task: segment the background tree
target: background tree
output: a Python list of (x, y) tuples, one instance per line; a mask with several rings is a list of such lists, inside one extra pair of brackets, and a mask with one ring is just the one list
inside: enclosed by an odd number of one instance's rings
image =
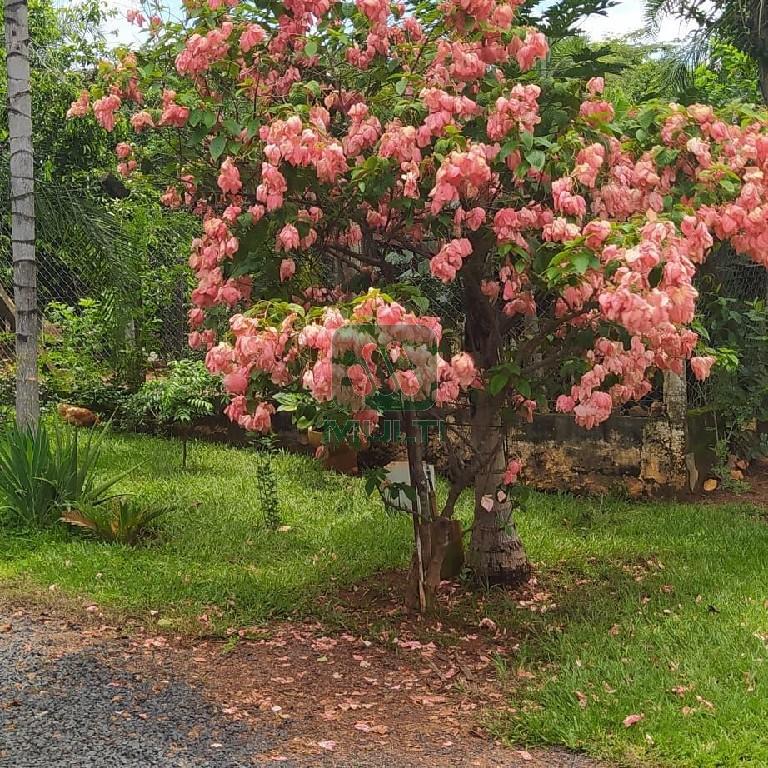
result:
[[(98, 64), (109, 53), (99, 30), (106, 17), (99, 0), (88, 0), (59, 8), (50, 0), (27, 0), (31, 43), (29, 53), (35, 160), (36, 179), (41, 182), (84, 184), (113, 168), (114, 144), (106, 142), (103, 132), (87, 122), (67, 122), (62, 120), (71, 103), (96, 75)], [(5, 106), (7, 99), (3, 99), (4, 104), (0, 114), (0, 146), (7, 142), (8, 121)], [(0, 78), (0, 91), (7, 94), (7, 82), (4, 72)]]
[(762, 98), (759, 82), (759, 68), (754, 59), (731, 44), (720, 40), (713, 40), (710, 46), (709, 53), (706, 61), (701, 63), (694, 68), (689, 79), (687, 88), (683, 96), (687, 103), (697, 102), (723, 106), (736, 101), (747, 103), (759, 104)]
[[(619, 104), (638, 104), (656, 99), (688, 105), (699, 103), (722, 107), (737, 101), (749, 104), (760, 104), (762, 97), (759, 90), (758, 66), (753, 59), (725, 41), (713, 40), (708, 46), (705, 59), (692, 67), (685, 53), (687, 49), (675, 43), (648, 42), (646, 32), (635, 32), (630, 35), (601, 42), (598, 47), (603, 51), (601, 60), (612, 65), (613, 70), (606, 74), (606, 94)], [(597, 45), (586, 40), (577, 38), (571, 43), (596, 49)]]
[[(40, 343), (39, 373), (43, 398), (73, 402), (111, 414), (125, 387), (134, 391), (144, 380), (148, 355), (165, 359), (185, 352), (184, 304), (189, 292), (189, 274), (185, 264), (194, 220), (187, 215), (161, 208), (156, 190), (149, 185), (144, 189), (134, 185), (130, 200), (115, 168), (115, 136), (108, 137), (96, 123), (63, 119), (74, 99), (97, 78), (99, 63), (110, 54), (101, 32), (106, 16), (100, 0), (89, 0), (57, 7), (52, 0), (29, 0), (30, 70), (32, 93), (36, 225), (37, 301), (44, 325)], [(0, 266), (0, 315), (13, 327), (12, 274), (9, 226), (0, 226), (0, 242), (7, 256)], [(93, 320), (99, 325), (99, 355), (86, 355), (75, 331)], [(0, 147), (8, 148), (7, 76), (0, 76), (3, 105), (0, 109)], [(3, 378), (16, 377), (10, 349), (1, 348)], [(59, 304), (72, 308), (72, 317), (54, 333), (49, 333), (62, 318)], [(0, 175), (0, 194), (11, 194), (7, 168)]]
[(16, 418), (21, 428), (36, 429), (39, 418), (39, 395), (37, 371), (37, 347), (39, 322), (37, 308), (37, 279), (35, 253), (35, 218), (32, 104), (30, 85), (28, 9), (26, 0), (5, 0), (5, 30), (8, 85), (8, 117), (10, 148), (10, 181), (12, 232), (17, 370), (16, 391)]
[(647, 16), (651, 25), (662, 23), (664, 17), (671, 15), (694, 23), (698, 26), (690, 35), (686, 45), (687, 58), (696, 65), (706, 58), (712, 43), (727, 43), (753, 59), (757, 63), (759, 85), (764, 101), (768, 104), (768, 9), (764, 0), (724, 0), (718, 3), (707, 0), (646, 0)]

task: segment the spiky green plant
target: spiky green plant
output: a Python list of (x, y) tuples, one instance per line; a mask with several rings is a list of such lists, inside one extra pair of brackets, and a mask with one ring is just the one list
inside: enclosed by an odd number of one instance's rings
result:
[(0, 443), (0, 488), (3, 516), (7, 524), (14, 527), (46, 527), (57, 520), (56, 504), (58, 493), (55, 483), (50, 479), (52, 472), (52, 451), (47, 431), (43, 426), (34, 431), (21, 429), (14, 423), (6, 431)]
[(113, 490), (116, 484), (132, 470), (104, 480), (98, 476), (97, 467), (101, 453), (104, 431), (90, 431), (84, 439), (80, 438), (77, 429), (56, 425), (50, 426), (42, 423), (34, 430), (21, 429), (15, 423), (7, 427), (0, 440), (0, 508), (1, 518), (8, 526), (24, 528), (43, 528), (56, 524), (63, 508), (74, 505), (98, 506), (115, 497)]
[(149, 533), (153, 523), (170, 511), (167, 507), (149, 508), (133, 499), (117, 498), (108, 503), (93, 507), (82, 505), (77, 509), (68, 509), (61, 515), (61, 521), (84, 531), (102, 541), (132, 546), (136, 544)]

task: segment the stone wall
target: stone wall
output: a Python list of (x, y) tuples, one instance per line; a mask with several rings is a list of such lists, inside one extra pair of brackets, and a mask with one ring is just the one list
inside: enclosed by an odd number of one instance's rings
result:
[(685, 428), (680, 429), (666, 414), (643, 417), (614, 416), (596, 429), (586, 430), (576, 426), (572, 416), (560, 414), (537, 415), (532, 423), (510, 431), (508, 452), (521, 458), (525, 466), (525, 479), (532, 486), (541, 490), (596, 494), (625, 491), (634, 497), (683, 492), (688, 486), (685, 451)]

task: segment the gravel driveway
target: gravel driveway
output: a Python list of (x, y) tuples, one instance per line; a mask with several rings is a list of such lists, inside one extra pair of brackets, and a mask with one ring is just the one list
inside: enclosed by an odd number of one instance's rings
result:
[(137, 643), (113, 628), (99, 629), (91, 623), (0, 608), (0, 768), (249, 768), (254, 766), (296, 768), (486, 768), (600, 768), (588, 758), (557, 751), (522, 756), (519, 751), (501, 749), (480, 738), (428, 749), (428, 757), (405, 755), (395, 736), (390, 746), (342, 753), (323, 753), (318, 744), (292, 726), (282, 726), (272, 718), (239, 720), (208, 696), (202, 685), (182, 675), (181, 651), (167, 648), (161, 653), (135, 651)]
[[(75, 649), (72, 653), (62, 649), (54, 627), (25, 619), (0, 615), (0, 715), (0, 765), (9, 768), (230, 768), (264, 765), (253, 757), (271, 749), (270, 737), (220, 715), (199, 691), (181, 680), (149, 678), (118, 663), (110, 663), (108, 650), (98, 645)], [(282, 766), (296, 765), (283, 761)]]

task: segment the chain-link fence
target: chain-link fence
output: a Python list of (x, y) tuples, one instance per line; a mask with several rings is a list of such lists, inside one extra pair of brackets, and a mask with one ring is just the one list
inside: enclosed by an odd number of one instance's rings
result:
[[(127, 204), (111, 197), (104, 185), (74, 187), (38, 181), (36, 191), (38, 288), (38, 303), (44, 326), (41, 344), (60, 335), (55, 319), (67, 316), (64, 307), (72, 308), (72, 317), (76, 318), (86, 307), (93, 306), (103, 322), (104, 344), (97, 349), (96, 356), (111, 355), (110, 343), (121, 337), (140, 345), (142, 353), (164, 359), (183, 357), (188, 353), (186, 315), (188, 304), (190, 273), (185, 264), (197, 222), (190, 216), (167, 211), (153, 204), (141, 205)], [(10, 216), (0, 218), (0, 359), (10, 363), (14, 357), (13, 314), (13, 284), (10, 227)], [(0, 180), (0, 196), (8, 200), (8, 180)]]
[[(700, 328), (704, 341), (712, 346), (733, 351), (733, 368), (729, 373), (733, 385), (741, 378), (754, 374), (768, 367), (768, 318), (766, 314), (766, 302), (768, 298), (768, 270), (722, 245), (708, 260), (698, 277)], [(699, 383), (690, 373), (688, 379), (688, 393), (689, 409), (713, 409), (724, 396), (723, 365), (716, 376)], [(741, 384), (746, 387), (751, 386), (748, 381)], [(759, 386), (756, 379), (753, 386)]]

